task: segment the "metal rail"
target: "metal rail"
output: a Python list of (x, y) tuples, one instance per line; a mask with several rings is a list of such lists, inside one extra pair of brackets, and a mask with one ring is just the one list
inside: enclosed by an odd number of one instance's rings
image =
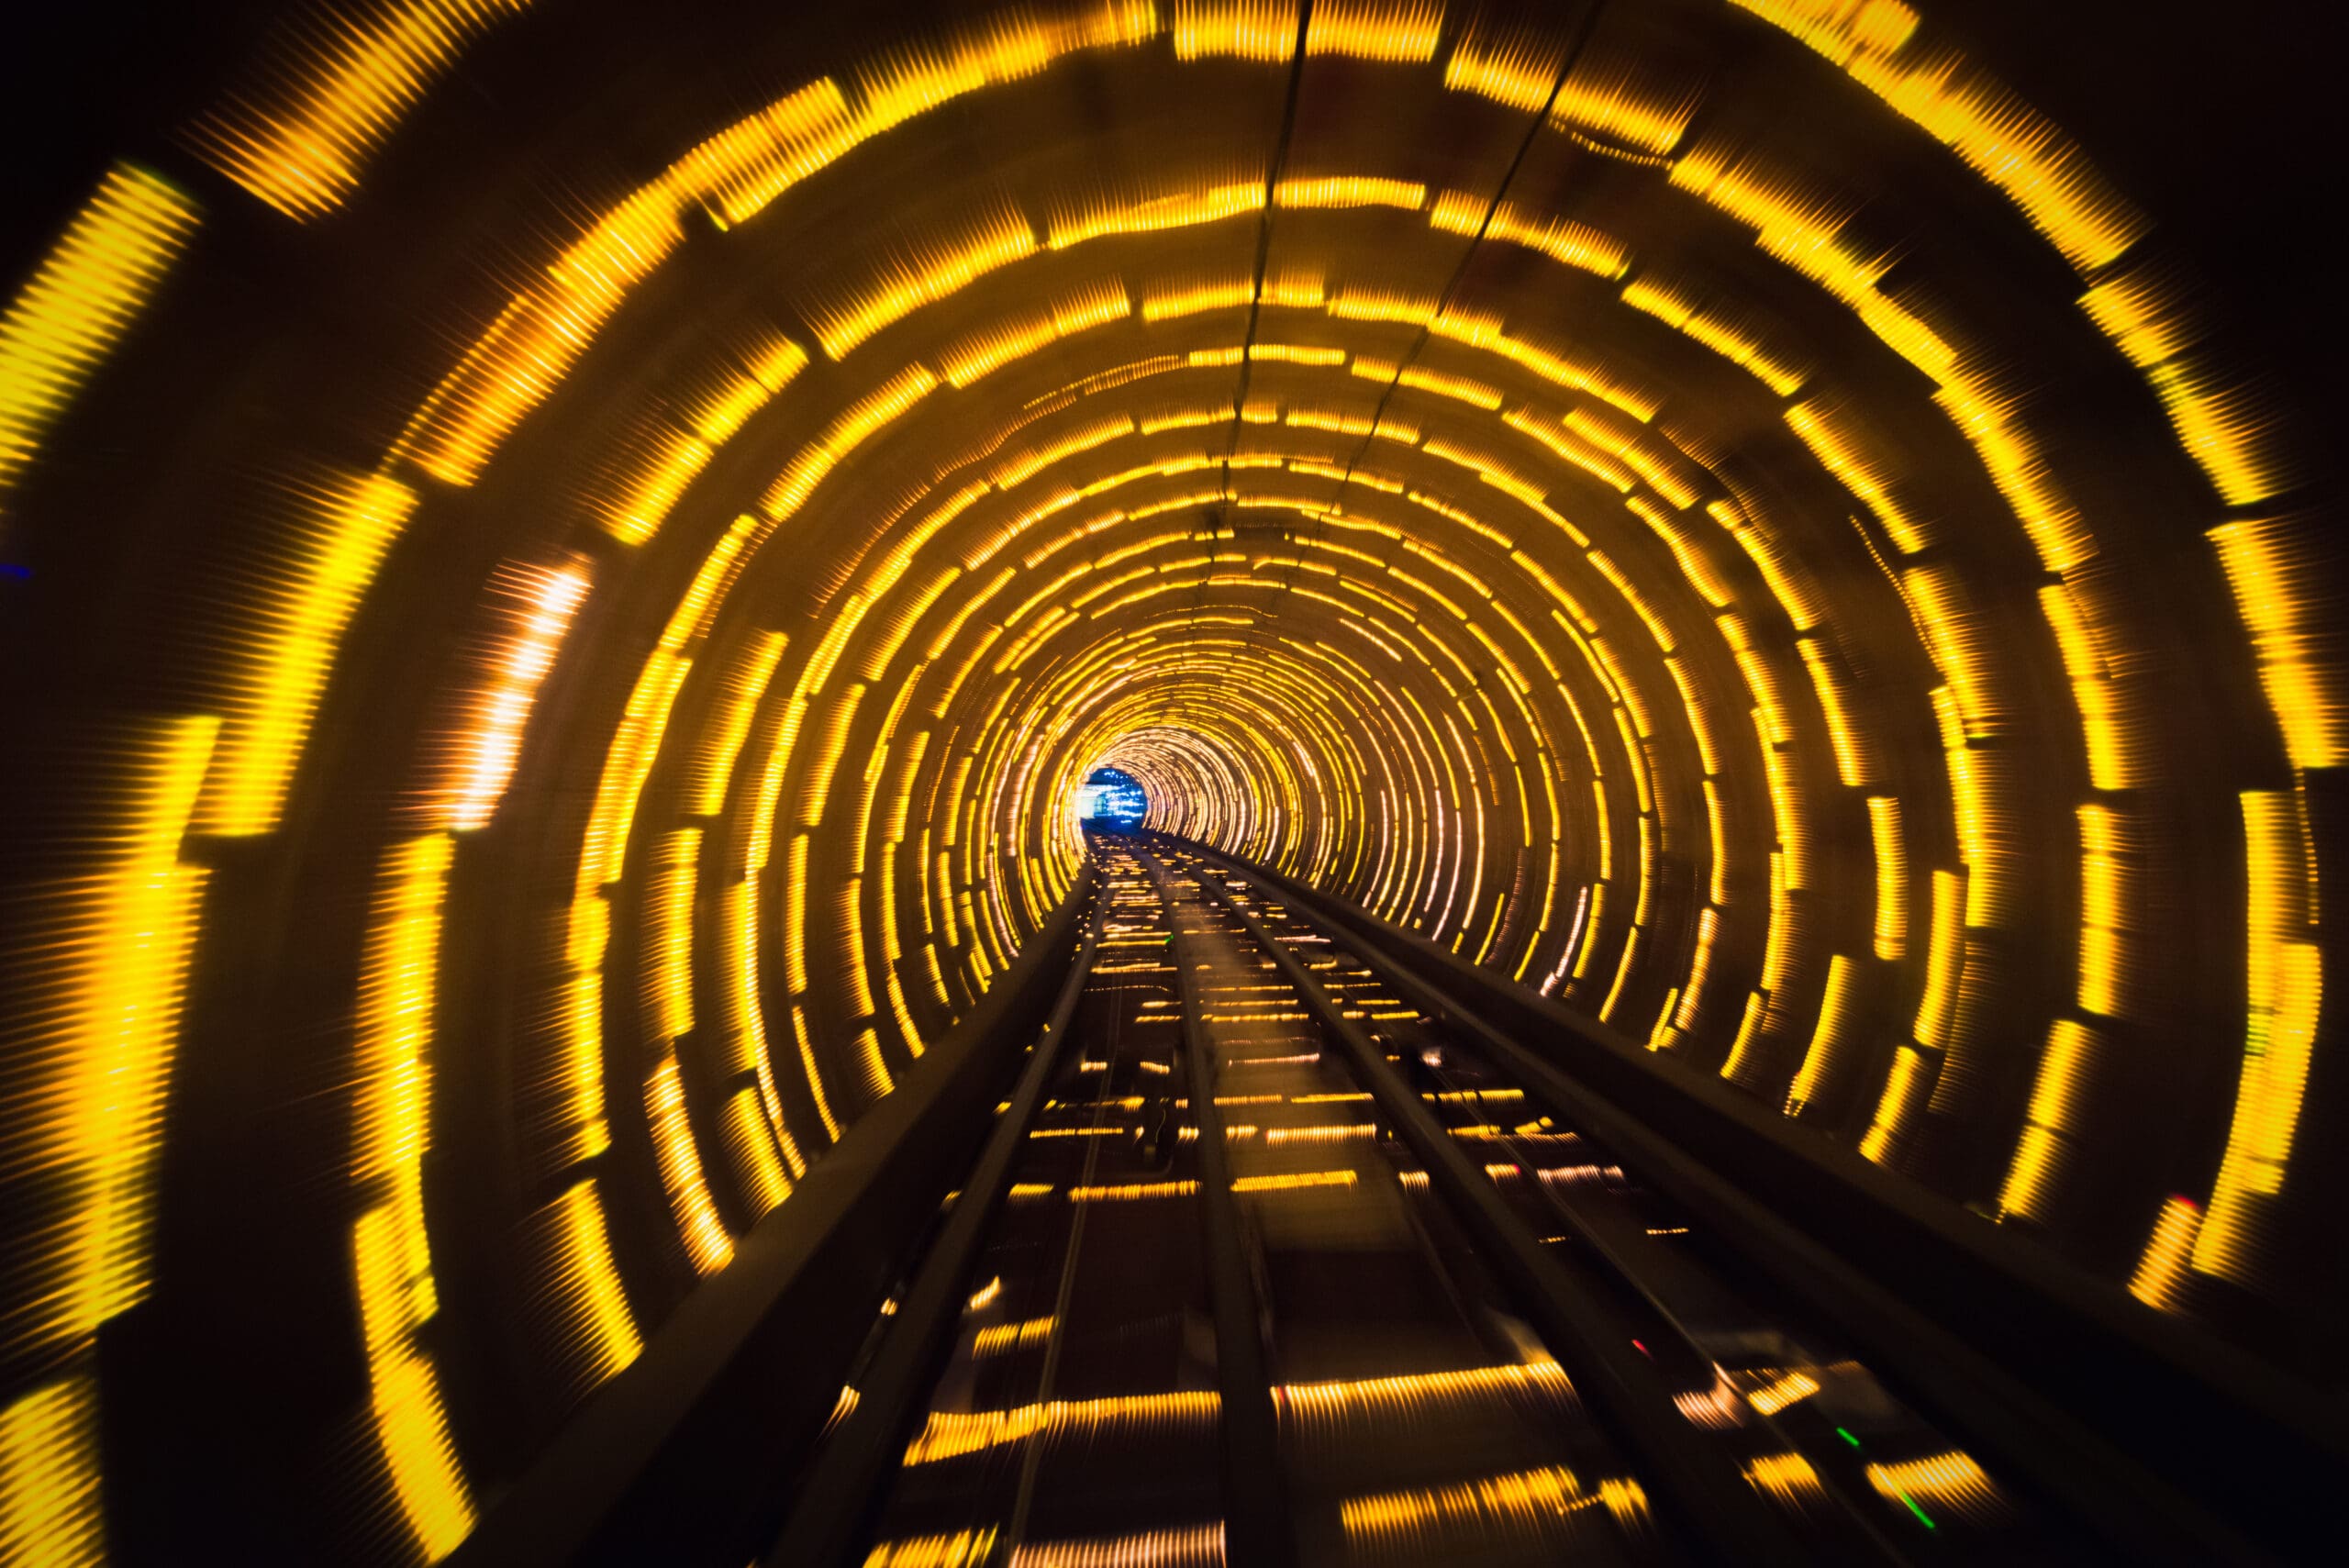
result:
[(935, 1217), (939, 1194), (966, 1164), (1015, 1060), (1013, 1041), (1027, 1040), (1074, 945), (1079, 917), (1097, 882), (1091, 867), (980, 1003), (808, 1171), (789, 1199), (740, 1239), (732, 1265), (692, 1293), (649, 1338), (641, 1356), (603, 1387), (484, 1514), (478, 1528), (450, 1561), (459, 1568), (528, 1568), (533, 1564), (743, 1563), (773, 1537), (783, 1504), (774, 1482), (804, 1462), (911, 1242)]
[(1213, 1057), (1197, 992), (1196, 947), (1178, 922), (1169, 872), (1155, 857), (1137, 848), (1135, 853), (1150, 873), (1165, 912), (1175, 954), (1189, 1101), (1198, 1135), (1201, 1225), (1217, 1348), (1217, 1372), (1222, 1416), (1222, 1462), (1228, 1560), (1274, 1568), (1294, 1561), (1296, 1545), (1281, 1482), (1277, 1421), (1261, 1331), (1261, 1313), (1244, 1245), (1238, 1204), (1233, 1196), (1223, 1120), (1215, 1101)]
[(1803, 1563), (1812, 1560), (1722, 1451), (1694, 1430), (1679, 1414), (1661, 1376), (1620, 1335), (1607, 1311), (1582, 1290), (1511, 1211), (1487, 1178), (1318, 980), (1230, 891), (1208, 876), (1197, 884), (1235, 916), (1299, 993), (1329, 1038), (1341, 1047), (1350, 1066), (1487, 1259), (1516, 1290), (1530, 1318), (1592, 1408), (1623, 1442), (1667, 1505), (1656, 1510), (1670, 1529), (1707, 1558), (1751, 1563)]
[(1009, 1098), (937, 1240), (925, 1255), (852, 1408), (826, 1442), (802, 1484), (800, 1503), (764, 1560), (772, 1568), (852, 1562), (882, 1499), (887, 1478), (900, 1461), (923, 1394), (931, 1386), (952, 1345), (971, 1277), (1008, 1190), (1021, 1145), (1044, 1097), (1096, 959), (1107, 905), (1098, 888), (1084, 941)]
[(1978, 1222), (1931, 1211), (1932, 1199), (1791, 1126), (1735, 1091), (1643, 1052), (1591, 1021), (1340, 900), (1203, 845), (1162, 835), (1319, 922), (1410, 1006), (1459, 1026), (1535, 1096), (1611, 1148), (1649, 1184), (1704, 1222), (1718, 1240), (1850, 1340), (1885, 1380), (2021, 1487), (2143, 1563), (2295, 1561), (2331, 1527), (2324, 1514), (2349, 1461), (2304, 1397), (2231, 1347), (2190, 1342), (2183, 1329)]

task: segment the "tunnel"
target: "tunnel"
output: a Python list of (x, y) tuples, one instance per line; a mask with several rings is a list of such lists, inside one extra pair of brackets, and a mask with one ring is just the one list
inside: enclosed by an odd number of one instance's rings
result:
[(2311, 8), (1909, 0), (1074, 0), (797, 6), (696, 0), (241, 0), (19, 21), (6, 72), (17, 189), (0, 259), (0, 620), (13, 697), (0, 784), (0, 1559), (11, 1563), (1121, 1564), (2322, 1562), (2338, 1551), (2348, 1084), (2322, 883), (2343, 877), (2349, 679), (2338, 528), (2337, 91)]

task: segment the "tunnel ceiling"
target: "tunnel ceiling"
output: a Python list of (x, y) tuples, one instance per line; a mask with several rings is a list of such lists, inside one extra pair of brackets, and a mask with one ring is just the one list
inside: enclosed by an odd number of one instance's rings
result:
[(230, 1385), (175, 1363), (174, 1334), (275, 1352), (246, 1424), (319, 1485), (284, 1529), (384, 1562), (446, 1555), (495, 1490), (972, 1006), (1072, 886), (1085, 852), (1069, 799), (1105, 763), (1144, 784), (1152, 823), (1300, 877), (1542, 992), (2175, 1313), (2288, 1329), (2332, 1176), (2295, 1158), (2328, 1073), (2318, 896), (2348, 733), (2326, 555), (2291, 434), (2157, 217), (1950, 36), (1897, 0), (1697, 0), (1570, 7), (1133, 3), (851, 19), (480, 0), (389, 0), (257, 18), (176, 85), (189, 106), (52, 215), (0, 322), (0, 512), (22, 698), (10, 792), (3, 1531), (95, 1561), (139, 1454), (109, 1433)]

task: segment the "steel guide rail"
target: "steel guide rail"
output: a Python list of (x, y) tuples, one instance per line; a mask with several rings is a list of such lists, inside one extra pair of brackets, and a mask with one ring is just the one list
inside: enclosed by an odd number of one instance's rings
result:
[[(1158, 835), (1342, 936), (1349, 951), (1410, 1006), (1460, 1028), (1539, 1099), (1616, 1151), (1652, 1186), (1704, 1220), (1719, 1241), (1851, 1340), (1885, 1381), (1953, 1434), (1994, 1458), (2001, 1475), (2081, 1523), (2134, 1562), (2266, 1562), (2296, 1559), (2309, 1540), (2297, 1515), (2320, 1510), (2349, 1464), (2326, 1462), (2324, 1438), (2307, 1423), (2284, 1420), (2277, 1430), (2288, 1440), (2261, 1491), (2299, 1486), (2298, 1502), (2279, 1516), (2237, 1497), (2224, 1512), (2209, 1505), (2227, 1496), (2205, 1476), (2189, 1490), (2144, 1460), (2144, 1431), (2119, 1443), (1951, 1329), (1946, 1312), (1931, 1316), (1915, 1309), (1841, 1252), (1780, 1217), (1750, 1189), (1699, 1161), (1642, 1118), (1526, 1047), (1510, 1033), (1387, 950), (1411, 939), (1286, 878), (1189, 840)], [(1510, 998), (1546, 1022), (1588, 1033), (1592, 1029), (1549, 998)], [(2244, 1448), (2258, 1451), (2257, 1428), (2237, 1428)], [(1497, 993), (1506, 984), (1478, 973), (1475, 981)], [(1444, 971), (1473, 967), (1454, 959)]]
[(1282, 1486), (1277, 1420), (1261, 1330), (1261, 1313), (1232, 1187), (1224, 1119), (1215, 1102), (1214, 1062), (1197, 988), (1196, 945), (1177, 919), (1170, 873), (1156, 858), (1138, 847), (1132, 851), (1151, 875), (1167, 920), (1177, 969), (1188, 1098), (1198, 1132), (1199, 1209), (1216, 1340), (1219, 1389), (1221, 1405), (1227, 1553), (1231, 1562), (1277, 1568), (1295, 1560), (1294, 1539)]
[(1011, 1044), (1044, 1009), (1097, 882), (1090, 865), (1010, 968), (907, 1075), (809, 1170), (790, 1198), (740, 1239), (734, 1264), (690, 1294), (649, 1339), (637, 1361), (608, 1383), (485, 1510), (478, 1527), (449, 1560), (457, 1566), (744, 1562), (772, 1538), (783, 1509), (771, 1478), (802, 1462), (836, 1404), (841, 1381), (910, 1245), (931, 1221), (946, 1170), (961, 1168), (985, 1131), (971, 1106), (978, 1095), (991, 1106), (1017, 1063)]
[(885, 1482), (901, 1459), (922, 1396), (934, 1383), (959, 1321), (969, 1279), (1007, 1194), (1016, 1161), (1044, 1099), (1097, 954), (1108, 907), (1107, 887), (1097, 880), (1094, 904), (1082, 945), (1008, 1100), (936, 1242), (930, 1248), (879, 1351), (853, 1408), (841, 1422), (803, 1479), (800, 1503), (763, 1561), (773, 1568), (851, 1561), (885, 1495)]
[(1297, 991), (1345, 1056), (1348, 1066), (1430, 1175), (1431, 1184), (1502, 1278), (1519, 1293), (1530, 1318), (1594, 1410), (1612, 1428), (1671, 1507), (1657, 1509), (1658, 1517), (1703, 1559), (1753, 1563), (1803, 1563), (1812, 1560), (1732, 1463), (1684, 1421), (1658, 1372), (1620, 1340), (1606, 1311), (1586, 1296), (1508, 1208), (1478, 1165), (1471, 1161), (1373, 1042), (1302, 963), (1241, 904), (1209, 876), (1197, 883), (1233, 914)]
[[(1715, 1396), (1725, 1374), (1708, 1344), (1744, 1340), (1770, 1318), (1702, 1265), (1656, 1240), (1631, 1189), (1535, 1179), (1533, 1194), (1494, 1187), (1517, 1225), (1551, 1232), (1564, 1219), (1567, 1235), (1543, 1234), (1539, 1244), (1577, 1295), (1616, 1304), (1606, 1343), (1630, 1341), (1660, 1373), (1679, 1414), (1687, 1417), (1687, 1399)], [(1807, 1526), (1800, 1545), (1814, 1562), (1859, 1565), (1908, 1564), (1927, 1541), (1896, 1542), (1871, 1515), (1890, 1501), (1865, 1482), (1864, 1458), (1782, 1432), (1764, 1411), (1762, 1423), (1793, 1458), (1811, 1465), (1805, 1477), (1818, 1487), (1817, 1504), (1794, 1507), (1787, 1496), (1772, 1498)], [(1320, 949), (1330, 962), (1306, 967), (1324, 973), (1328, 991), (1397, 990), (1347, 942)], [(1470, 1051), (1460, 1057), (1477, 1086), (1465, 1091), (1482, 1116), (1494, 1115), (1487, 1095), (1518, 1095), (1528, 1111), (1552, 1108)], [(1264, 905), (1267, 931), (1279, 945), (1332, 940), (1282, 901), (1268, 898)], [(1515, 1172), (1531, 1179), (1549, 1175), (1517, 1141), (1532, 1129), (1529, 1124), (1479, 1147), (1508, 1150)], [(1574, 1140), (1595, 1173), (1609, 1160), (1578, 1131), (1536, 1135)], [(1449, 1082), (1441, 1055), (1425, 1065), (1439, 1089)], [(1460, 1095), (1421, 1092), (1417, 1098), (1430, 1106)], [(1373, 1033), (1375, 1050), (1411, 1045)], [(1826, 1526), (1821, 1508), (1840, 1508), (1837, 1526)], [(1432, 1023), (1435, 1014), (1422, 1006), (1414, 1023)], [(1732, 1455), (1732, 1464), (1749, 1457), (1765, 1463), (1771, 1455)], [(1469, 1129), (1446, 1126), (1444, 1132), (1458, 1137)], [(1767, 1493), (1750, 1468), (1744, 1477)], [(1337, 998), (1341, 1010), (1359, 997)], [(1488, 1186), (1497, 1167), (1484, 1165)], [(1856, 1440), (1829, 1426), (1856, 1450)], [(1399, 994), (1383, 1005), (1403, 1005)], [(1541, 1218), (1525, 1211), (1530, 1199)]]

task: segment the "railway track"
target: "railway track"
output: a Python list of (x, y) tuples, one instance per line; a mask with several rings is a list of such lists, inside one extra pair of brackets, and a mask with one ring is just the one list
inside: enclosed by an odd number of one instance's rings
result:
[(1894, 1396), (1851, 1350), (1778, 1294), (1473, 1032), (1406, 999), (1411, 989), (1361, 944), (1315, 924), (1251, 878), (1169, 845), (1099, 834), (1093, 929), (981, 1156), (880, 1318), (769, 1562), (1020, 1565), (1662, 1562), (2023, 1563), (2092, 1559), (2099, 1550)]

